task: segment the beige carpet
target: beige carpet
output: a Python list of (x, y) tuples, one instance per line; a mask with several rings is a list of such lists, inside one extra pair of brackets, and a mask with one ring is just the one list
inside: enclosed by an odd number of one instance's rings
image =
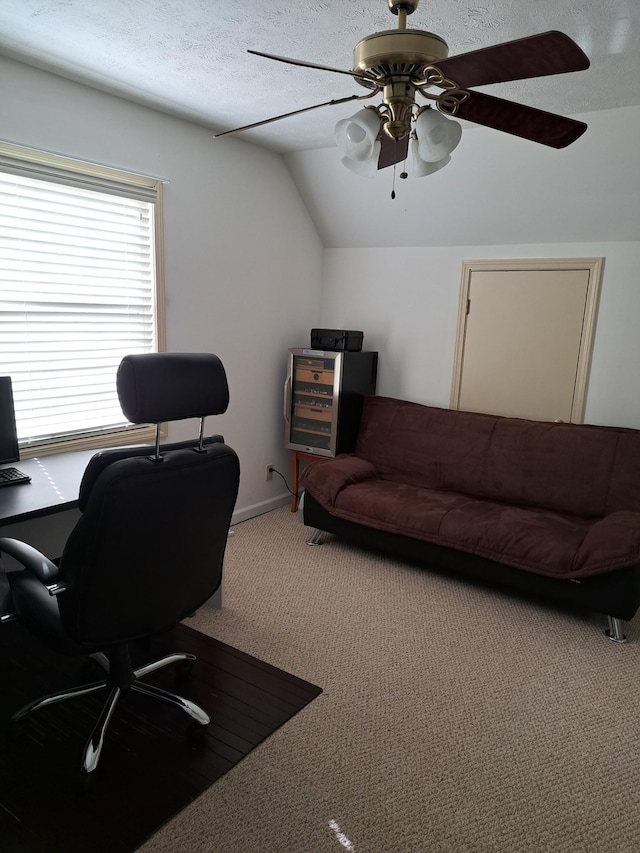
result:
[(625, 624), (629, 644), (615, 645), (604, 636), (604, 617), (576, 615), (532, 603), (380, 556), (373, 556), (333, 538), (315, 549), (304, 544), (309, 532), (286, 507), (237, 525), (227, 551), (224, 610), (203, 607), (189, 625), (323, 687), (324, 692), (146, 843), (142, 851), (229, 851), (233, 853), (336, 853), (409, 853), (413, 851), (575, 851), (629, 853), (640, 850), (640, 667), (638, 622)]

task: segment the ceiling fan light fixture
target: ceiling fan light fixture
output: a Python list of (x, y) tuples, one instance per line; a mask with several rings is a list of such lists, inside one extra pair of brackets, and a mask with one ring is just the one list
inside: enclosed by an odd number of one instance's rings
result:
[[(365, 107), (349, 118), (338, 121), (335, 126), (335, 137), (337, 146), (341, 153), (347, 158), (354, 161), (367, 161), (372, 157), (380, 129), (380, 116), (375, 108)], [(378, 142), (378, 152), (380, 147)]]
[(372, 178), (375, 177), (378, 171), (378, 159), (380, 154), (381, 146), (380, 141), (375, 141), (373, 147), (372, 152), (369, 158), (365, 160), (356, 160), (345, 156), (341, 158), (341, 164), (354, 173), (362, 177)]
[[(591, 66), (588, 57), (569, 36), (554, 30), (474, 50), (450, 58), (446, 41), (437, 34), (407, 27), (407, 17), (416, 10), (419, 0), (387, 0), (388, 9), (399, 19), (397, 29), (376, 32), (362, 38), (354, 47), (354, 63), (351, 70), (250, 50), (250, 54), (284, 63), (348, 76), (367, 90), (367, 94), (348, 96), (305, 107), (220, 133), (216, 137), (251, 129), (322, 107), (381, 96), (382, 104), (369, 106), (335, 125), (335, 139), (345, 167), (359, 175), (372, 176), (378, 171), (393, 166), (403, 163), (411, 146), (416, 177), (432, 174), (447, 164), (462, 135), (462, 126), (450, 116), (558, 149), (574, 143), (586, 130), (586, 123), (476, 91), (476, 87), (584, 70)], [(437, 105), (437, 109), (416, 103), (417, 94)], [(400, 178), (408, 177), (403, 165)]]
[(437, 163), (452, 153), (459, 143), (462, 135), (462, 128), (459, 122), (451, 120), (430, 107), (426, 107), (419, 113), (415, 122), (415, 130), (418, 141), (419, 156), (423, 161)]
[(441, 160), (433, 162), (424, 160), (420, 154), (418, 139), (411, 139), (410, 146), (413, 167), (412, 170), (412, 175), (416, 177), (422, 177), (432, 174), (441, 169), (449, 163), (452, 158), (448, 155), (444, 156)]

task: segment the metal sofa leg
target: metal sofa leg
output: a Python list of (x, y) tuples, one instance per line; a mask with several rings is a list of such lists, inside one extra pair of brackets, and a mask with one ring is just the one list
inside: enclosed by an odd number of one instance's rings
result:
[(622, 620), (608, 615), (609, 629), (605, 630), (605, 633), (610, 640), (617, 643), (626, 643), (627, 639), (623, 632)]
[(322, 538), (324, 533), (325, 532), (319, 529), (315, 529), (313, 533), (306, 542), (307, 545), (312, 546), (322, 545)]

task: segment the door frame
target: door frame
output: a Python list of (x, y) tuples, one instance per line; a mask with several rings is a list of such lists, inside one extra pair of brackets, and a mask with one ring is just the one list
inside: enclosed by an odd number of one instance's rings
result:
[(585, 306), (576, 375), (576, 382), (571, 414), (571, 423), (583, 423), (584, 410), (595, 329), (604, 258), (600, 257), (586, 258), (506, 259), (487, 259), (463, 261), (462, 265), (450, 403), (450, 408), (458, 410), (461, 391), (465, 340), (471, 281), (473, 273), (477, 271), (517, 271), (584, 270), (589, 272)]

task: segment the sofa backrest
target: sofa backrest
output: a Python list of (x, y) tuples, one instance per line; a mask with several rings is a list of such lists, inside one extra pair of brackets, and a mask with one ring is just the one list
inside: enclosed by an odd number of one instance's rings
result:
[(432, 407), (385, 397), (365, 397), (355, 454), (373, 463), (381, 478), (405, 483), (419, 487), (460, 492), (475, 497), (522, 505), (536, 506), (587, 517), (605, 515), (617, 510), (640, 511), (640, 431), (613, 427), (540, 422)]

